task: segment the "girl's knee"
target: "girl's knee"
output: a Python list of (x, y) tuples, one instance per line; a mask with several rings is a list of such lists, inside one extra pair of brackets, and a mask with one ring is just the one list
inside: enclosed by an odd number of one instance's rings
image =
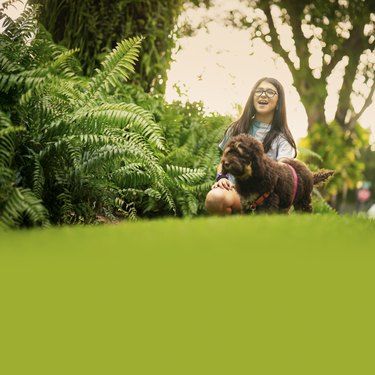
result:
[(225, 198), (225, 192), (220, 188), (215, 188), (208, 192), (208, 193), (206, 197), (205, 206), (208, 212), (214, 214), (218, 214), (222, 212), (223, 210)]
[(209, 213), (223, 215), (231, 214), (233, 210), (232, 211), (232, 207), (234, 202), (233, 196), (233, 192), (224, 189), (218, 188), (213, 189), (207, 194), (205, 204), (206, 208)]

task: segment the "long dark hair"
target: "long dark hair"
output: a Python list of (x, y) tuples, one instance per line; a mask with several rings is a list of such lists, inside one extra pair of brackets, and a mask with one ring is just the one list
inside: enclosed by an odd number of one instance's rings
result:
[(263, 141), (265, 152), (268, 152), (272, 144), (276, 137), (282, 134), (294, 149), (295, 151), (295, 157), (297, 154), (297, 150), (295, 142), (288, 126), (286, 112), (285, 95), (284, 90), (280, 82), (273, 78), (265, 77), (258, 80), (255, 84), (252, 90), (241, 115), (238, 120), (232, 123), (227, 130), (231, 129), (231, 135), (234, 136), (243, 133), (248, 133), (253, 120), (256, 114), (256, 111), (254, 105), (254, 94), (257, 87), (264, 81), (270, 83), (277, 89), (278, 97), (278, 101), (275, 110), (270, 130)]

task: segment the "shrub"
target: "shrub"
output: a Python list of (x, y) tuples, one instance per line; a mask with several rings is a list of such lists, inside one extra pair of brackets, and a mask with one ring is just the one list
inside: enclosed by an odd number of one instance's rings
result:
[[(83, 77), (74, 50), (66, 50), (55, 45), (43, 28), (35, 20), (35, 9), (28, 5), (20, 18), (13, 21), (1, 12), (5, 29), (0, 36), (0, 101), (1, 111), (0, 154), (4, 156), (1, 165), (1, 178), (8, 181), (2, 186), (0, 204), (1, 221), (8, 226), (45, 225), (49, 220), (55, 223), (88, 223), (96, 221), (98, 215), (113, 219), (117, 216), (132, 218), (161, 215), (191, 215), (202, 213), (204, 196), (213, 180), (214, 166), (218, 161), (217, 142), (224, 120), (218, 116), (204, 116), (200, 104), (182, 105), (178, 103), (167, 105), (162, 98), (143, 93), (125, 83), (132, 73), (140, 48), (142, 38), (137, 37), (122, 41), (105, 59), (92, 77)], [(7, 208), (7, 201), (12, 202), (13, 211)]]

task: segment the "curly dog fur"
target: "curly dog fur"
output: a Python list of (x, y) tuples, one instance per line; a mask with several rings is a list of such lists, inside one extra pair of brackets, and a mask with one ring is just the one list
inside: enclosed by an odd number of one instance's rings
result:
[[(312, 212), (311, 198), (313, 186), (325, 181), (334, 174), (334, 171), (322, 170), (315, 173), (312, 173), (303, 162), (293, 159), (288, 159), (282, 162), (275, 161), (265, 154), (262, 143), (257, 140), (253, 137), (246, 134), (241, 134), (234, 137), (227, 143), (221, 160), (223, 173), (231, 173), (235, 178), (235, 188), (240, 196), (242, 211), (247, 212), (254, 210), (253, 204), (256, 199), (266, 193), (269, 193), (261, 204), (255, 208), (260, 212), (288, 212), (293, 204), (295, 210), (303, 212)], [(293, 203), (294, 181), (293, 172), (287, 164), (291, 165), (294, 169), (298, 178), (298, 182), (296, 194)]]

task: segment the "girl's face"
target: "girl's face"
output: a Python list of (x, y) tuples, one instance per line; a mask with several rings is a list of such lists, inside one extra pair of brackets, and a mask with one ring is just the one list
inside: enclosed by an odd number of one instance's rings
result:
[(278, 102), (278, 93), (276, 87), (272, 84), (268, 82), (264, 81), (259, 84), (254, 93), (254, 106), (257, 113), (262, 114), (270, 114), (274, 112)]

